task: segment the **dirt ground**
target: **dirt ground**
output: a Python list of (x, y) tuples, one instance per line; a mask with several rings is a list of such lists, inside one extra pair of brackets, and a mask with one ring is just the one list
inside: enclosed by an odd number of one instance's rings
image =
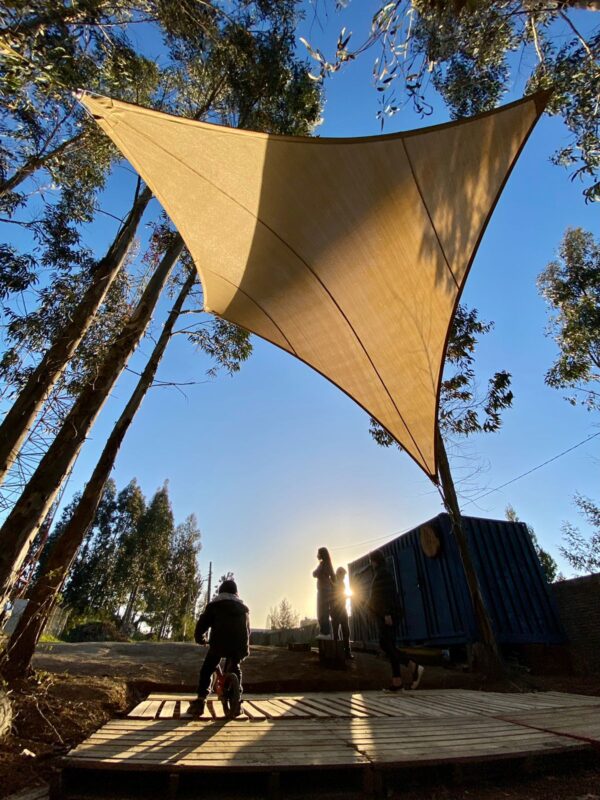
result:
[[(10, 688), (14, 717), (12, 734), (0, 744), (0, 798), (49, 781), (60, 757), (110, 718), (123, 715), (151, 689), (193, 690), (204, 651), (191, 643), (121, 643), (44, 644), (40, 646), (35, 658), (36, 678)], [(464, 785), (449, 785), (447, 777), (426, 776), (391, 784), (387, 797), (411, 800), (600, 800), (600, 759), (590, 764), (565, 766), (553, 765), (541, 775), (505, 774), (466, 776)], [(244, 666), (244, 683), (246, 690), (251, 692), (371, 689), (387, 686), (390, 668), (385, 661), (370, 654), (357, 653), (346, 672), (321, 668), (315, 653), (299, 653), (277, 648), (254, 647)], [(461, 670), (427, 667), (422, 684), (423, 688), (460, 688), (508, 691), (553, 690), (600, 695), (600, 676), (592, 677), (514, 675), (502, 684), (486, 682), (481, 676)], [(318, 795), (321, 799), (360, 796), (352, 789), (337, 791), (330, 785), (322, 785), (307, 793)], [(228, 798), (234, 795), (217, 791), (212, 797)]]
[[(41, 644), (33, 661), (35, 669), (54, 673), (111, 678), (139, 684), (142, 688), (146, 682), (179, 690), (194, 690), (206, 648), (190, 643), (152, 642), (109, 643)], [(389, 665), (385, 659), (368, 653), (355, 653), (355, 659), (348, 663), (348, 671), (320, 669), (315, 652), (291, 652), (284, 648), (252, 646), (250, 657), (243, 663), (244, 685), (247, 691), (299, 691), (379, 689), (389, 685)], [(551, 690), (600, 695), (600, 676), (583, 677), (554, 675), (534, 676), (524, 672), (516, 673), (509, 682), (493, 684), (478, 674), (458, 669), (427, 665), (421, 688), (438, 689), (478, 689), (502, 691)]]
[(72, 676), (39, 672), (35, 678), (10, 687), (9, 694), (13, 710), (13, 722), (11, 734), (0, 743), (0, 797), (2, 798), (26, 788), (49, 782), (56, 767), (56, 760), (111, 718), (124, 712), (131, 703), (126, 682), (109, 678)]
[[(85, 643), (71, 644), (61, 643), (40, 645), (33, 664), (37, 670), (100, 677), (115, 677), (126, 681), (149, 682), (179, 689), (195, 689), (199, 668), (207, 648), (187, 643), (136, 642), (132, 643)], [(386, 660), (370, 654), (357, 653), (346, 671), (319, 669), (316, 652), (291, 652), (284, 648), (252, 646), (250, 657), (243, 663), (244, 685), (247, 691), (292, 691), (370, 689), (384, 688), (389, 682), (389, 666)], [(427, 669), (425, 681), (428, 688), (479, 688), (481, 681), (478, 675), (436, 667)]]

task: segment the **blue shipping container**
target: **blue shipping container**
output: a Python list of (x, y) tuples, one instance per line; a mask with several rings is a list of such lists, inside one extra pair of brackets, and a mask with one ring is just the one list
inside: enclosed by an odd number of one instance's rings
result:
[[(399, 642), (405, 645), (417, 644), (441, 647), (475, 642), (477, 638), (477, 627), (462, 563), (448, 514), (444, 513), (380, 547), (394, 576), (403, 608), (399, 629)], [(485, 603), (500, 644), (562, 644), (565, 639), (554, 600), (525, 524), (464, 516), (462, 520)], [(349, 578), (353, 594), (352, 617), (352, 638), (357, 642), (372, 643), (378, 641), (376, 628), (364, 605), (372, 575), (367, 554), (349, 565)]]

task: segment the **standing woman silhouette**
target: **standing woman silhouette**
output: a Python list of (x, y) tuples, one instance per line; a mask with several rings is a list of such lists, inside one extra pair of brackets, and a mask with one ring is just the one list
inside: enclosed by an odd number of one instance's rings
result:
[(331, 606), (335, 576), (330, 555), (326, 547), (321, 547), (317, 552), (317, 557), (319, 561), (317, 568), (313, 571), (313, 575), (317, 580), (317, 615), (319, 626), (319, 633), (317, 638), (326, 639), (331, 639), (331, 626), (330, 622), (331, 610)]

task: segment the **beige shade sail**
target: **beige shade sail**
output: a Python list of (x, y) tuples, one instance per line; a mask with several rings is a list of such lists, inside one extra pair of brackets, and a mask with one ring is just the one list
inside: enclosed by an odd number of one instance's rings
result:
[(107, 98), (84, 94), (81, 101), (155, 194), (181, 234), (195, 262), (203, 285), (206, 309), (258, 335), (301, 359), (339, 387), (382, 424), (432, 479), (436, 477), (436, 418), (446, 343), (458, 299), (490, 215), (518, 155), (544, 107), (545, 95), (535, 95), (472, 119), (393, 135), (348, 139), (288, 137), (257, 133), (187, 120)]

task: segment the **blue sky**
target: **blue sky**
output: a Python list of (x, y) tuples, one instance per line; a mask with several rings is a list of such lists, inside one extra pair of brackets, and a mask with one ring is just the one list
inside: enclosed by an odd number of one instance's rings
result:
[[(376, 544), (441, 512), (439, 492), (406, 454), (377, 447), (368, 434), (368, 417), (349, 398), (293, 357), (255, 338), (253, 355), (238, 375), (183, 388), (153, 388), (131, 428), (112, 474), (120, 489), (135, 475), (148, 497), (167, 479), (177, 521), (195, 512), (202, 532), (201, 568), (206, 571), (210, 560), (217, 575), (232, 569), (257, 627), (264, 626), (269, 608), (286, 596), (301, 615), (315, 616), (312, 572), (317, 546), (330, 546), (336, 566), (356, 558)], [(512, 373), (515, 399), (499, 433), (474, 437), (460, 445), (453, 461), (464, 502), (511, 479), (598, 431), (598, 418), (567, 403), (560, 393), (544, 386), (544, 374), (555, 356), (555, 344), (544, 335), (547, 313), (536, 287), (536, 276), (555, 255), (564, 230), (571, 225), (597, 231), (597, 207), (585, 206), (579, 185), (564, 170), (549, 164), (550, 154), (564, 143), (568, 135), (558, 120), (543, 118), (529, 141), (497, 207), (480, 248), (462, 300), (478, 309), (482, 318), (495, 321), (494, 331), (482, 339), (477, 355), (477, 370), (482, 386), (491, 372), (504, 368)], [(465, 513), (501, 518), (508, 503), (535, 529), (540, 543), (556, 557), (565, 574), (571, 573), (558, 554), (561, 521), (578, 519), (571, 500), (576, 491), (600, 499), (598, 473), (600, 437), (501, 491), (464, 506)], [(321, 137), (378, 134), (377, 98), (370, 79), (373, 54), (369, 52), (327, 83)], [(77, 463), (67, 491), (67, 498), (86, 481), (133, 384), (126, 373), (108, 401)], [(354, 1), (344, 17), (321, 15), (321, 25), (306, 21), (299, 33), (331, 53), (341, 26), (363, 31), (375, 4)], [(207, 362), (181, 337), (174, 338), (157, 376), (163, 381), (204, 381)], [(102, 203), (108, 209), (126, 208), (133, 176), (119, 167)], [(432, 124), (407, 109), (386, 123), (386, 133)], [(91, 240), (101, 253), (115, 226), (107, 216), (95, 224)], [(448, 119), (440, 102), (434, 123)], [(520, 96), (523, 86), (517, 84), (506, 102)], [(585, 27), (592, 15), (581, 12), (578, 22)], [(140, 350), (147, 355), (151, 344), (145, 343)]]

